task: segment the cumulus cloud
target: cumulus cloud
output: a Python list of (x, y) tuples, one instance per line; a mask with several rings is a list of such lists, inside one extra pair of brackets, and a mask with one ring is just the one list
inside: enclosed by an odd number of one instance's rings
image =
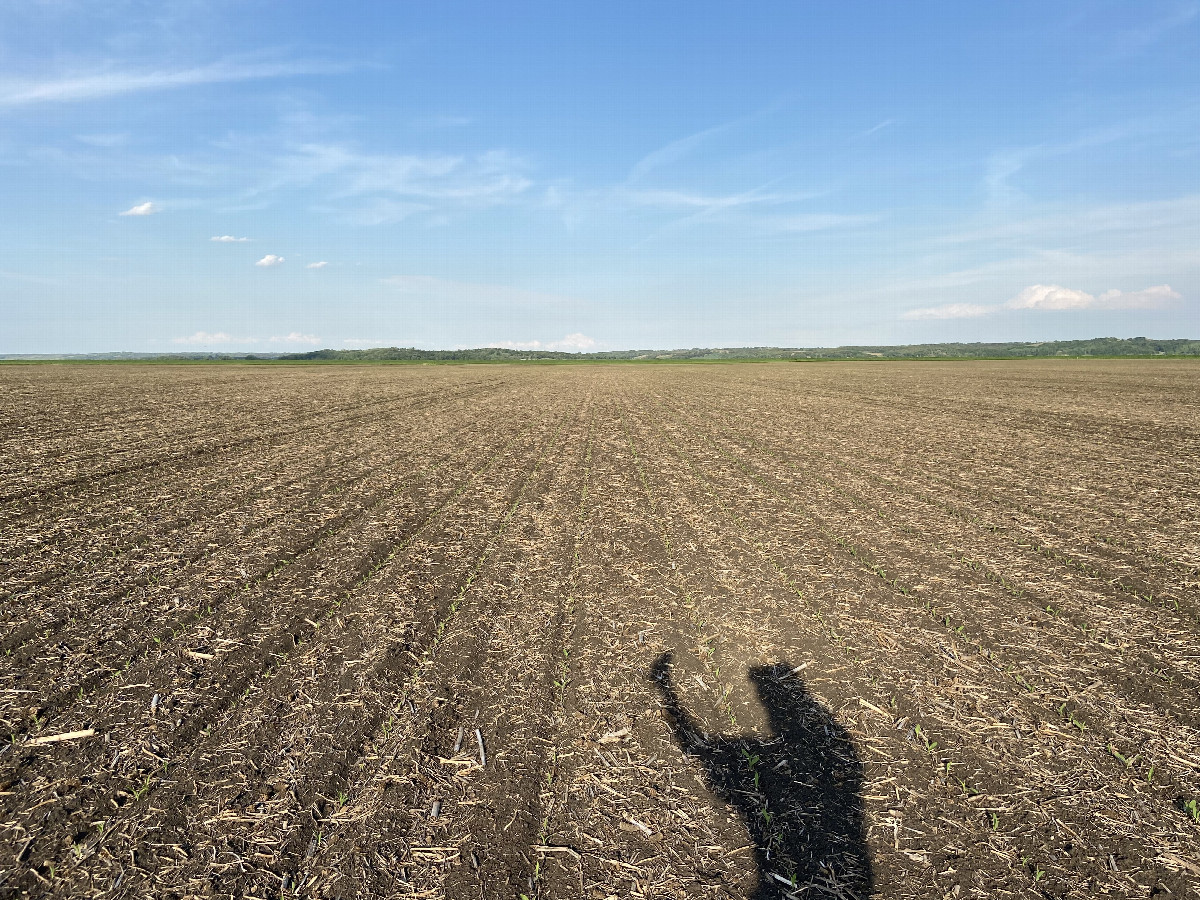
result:
[(593, 339), (581, 333), (576, 332), (565, 336), (562, 340), (556, 343), (558, 348), (572, 350), (578, 352), (590, 350), (595, 347), (597, 342)]
[(344, 347), (350, 349), (366, 349), (399, 346), (414, 346), (415, 344), (410, 340), (406, 343), (402, 340), (378, 338), (349, 338), (341, 340), (340, 344)]
[(546, 342), (535, 341), (522, 342), (502, 341), (490, 343), (486, 346), (518, 350), (534, 350), (576, 352), (587, 352), (596, 347), (597, 341), (579, 332), (565, 335), (561, 340)]
[(284, 336), (273, 336), (268, 339), (268, 343), (283, 344), (298, 344), (315, 345), (321, 343), (321, 338), (314, 335), (308, 335), (293, 331)]
[(1088, 293), (1055, 285), (1042, 285), (1038, 284), (1025, 288), (1006, 304), (1010, 309), (1042, 309), (1053, 310), (1084, 309), (1095, 305), (1096, 298)]
[(253, 339), (237, 339), (224, 332), (211, 333), (203, 331), (198, 331), (189, 336), (175, 338), (171, 341), (176, 344), (195, 345), (205, 345), (239, 343), (253, 342)]
[(1100, 295), (1097, 299), (1098, 308), (1113, 309), (1153, 309), (1167, 307), (1174, 301), (1182, 300), (1182, 296), (1168, 285), (1164, 284), (1146, 288), (1140, 291), (1126, 292), (1111, 290)]
[(274, 267), (280, 265), (285, 261), (283, 257), (273, 254), (267, 254), (255, 263), (256, 266), (261, 267)]
[(326, 261), (317, 261), (306, 265), (306, 268), (311, 269), (320, 269), (326, 267), (329, 263)]
[(198, 331), (189, 336), (174, 338), (172, 342), (177, 344), (206, 346), (215, 345), (254, 345), (258, 344), (313, 345), (321, 343), (319, 336), (305, 334), (294, 331), (282, 336), (273, 336), (265, 339), (256, 337), (236, 337), (222, 331), (213, 332)]
[(150, 201), (144, 203), (135, 205), (123, 212), (118, 214), (122, 216), (147, 216), (160, 211), (160, 207)]
[(938, 320), (981, 317), (994, 311), (995, 307), (983, 305), (962, 303), (951, 303), (937, 306), (913, 309), (902, 314), (902, 318), (913, 320)]
[(1152, 309), (1164, 307), (1172, 301), (1181, 299), (1181, 295), (1166, 284), (1149, 287), (1139, 291), (1123, 292), (1115, 289), (1096, 296), (1083, 291), (1052, 285), (1038, 284), (1025, 288), (1005, 305), (1010, 309), (1066, 310), (1105, 309)]
[(1148, 287), (1138, 291), (1123, 292), (1115, 289), (1107, 291), (1097, 296), (1084, 291), (1061, 286), (1036, 284), (1024, 289), (1006, 303), (995, 305), (953, 303), (907, 310), (900, 317), (910, 320), (938, 320), (982, 317), (1006, 310), (1036, 310), (1059, 311), (1147, 309), (1161, 309), (1183, 298), (1179, 293), (1166, 284)]
[(229, 235), (224, 235), (220, 236), (214, 236), (210, 238), (211, 241), (216, 242), (228, 243), (235, 242), (248, 242), (252, 240), (247, 237), (237, 237)]

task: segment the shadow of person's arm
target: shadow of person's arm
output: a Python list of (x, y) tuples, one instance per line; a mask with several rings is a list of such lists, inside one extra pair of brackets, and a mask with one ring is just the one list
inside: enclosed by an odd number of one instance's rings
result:
[(663, 700), (666, 717), (681, 747), (686, 753), (695, 754), (705, 747), (705, 735), (699, 724), (684, 707), (674, 683), (672, 673), (672, 654), (667, 652), (660, 655), (651, 668), (650, 674)]

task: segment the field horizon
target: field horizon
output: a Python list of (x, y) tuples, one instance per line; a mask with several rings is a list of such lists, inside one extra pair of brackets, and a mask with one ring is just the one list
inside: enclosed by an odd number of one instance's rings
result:
[(433, 350), (410, 347), (382, 347), (353, 350), (324, 349), (297, 353), (234, 353), (200, 352), (157, 353), (115, 352), (78, 354), (0, 354), (0, 362), (76, 361), (119, 362), (253, 361), (264, 362), (510, 362), (532, 361), (585, 362), (647, 362), (680, 361), (688, 362), (932, 360), (1082, 358), (1177, 358), (1200, 357), (1200, 340), (1181, 338), (1163, 339), (1102, 337), (1089, 339), (1025, 342), (954, 342), (927, 344), (855, 345), (826, 348), (751, 347), (693, 348), (666, 350), (617, 350), (586, 352), (519, 350), (502, 347)]

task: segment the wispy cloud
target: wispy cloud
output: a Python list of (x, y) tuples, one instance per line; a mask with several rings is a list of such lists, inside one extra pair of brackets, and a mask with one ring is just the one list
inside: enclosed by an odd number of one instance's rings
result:
[(267, 254), (254, 264), (258, 267), (275, 267), (280, 265), (286, 261), (283, 257), (273, 254)]
[(470, 117), (460, 115), (442, 114), (416, 119), (413, 123), (414, 127), (433, 129), (458, 128), (470, 125), (474, 122)]
[(890, 118), (880, 122), (874, 126), (861, 133), (856, 137), (861, 138), (865, 138), (892, 126), (896, 123), (895, 119)]
[(421, 275), (397, 275), (382, 280), (384, 284), (394, 289), (399, 293), (428, 303), (494, 306), (507, 309), (518, 308), (544, 309), (548, 307), (560, 307), (578, 302), (568, 297), (501, 285), (462, 282)]
[(108, 149), (123, 146), (128, 140), (128, 135), (123, 133), (99, 133), (95, 134), (76, 135), (75, 139), (80, 142), (90, 146)]
[(638, 189), (621, 188), (616, 193), (617, 199), (636, 206), (650, 206), (668, 208), (687, 208), (713, 211), (748, 206), (776, 206), (802, 202), (827, 195), (827, 191), (791, 192), (766, 192), (765, 186), (734, 194), (716, 195), (678, 190)]
[(447, 154), (391, 154), (363, 152), (352, 144), (308, 142), (292, 145), (269, 161), (269, 167), (261, 184), (247, 193), (247, 198), (272, 194), (286, 188), (315, 186), (326, 191), (322, 209), (353, 225), (391, 224), (422, 212), (491, 207), (511, 203), (533, 184), (525, 173), (526, 163), (503, 150), (494, 150), (471, 156)]
[(1119, 44), (1117, 50), (1118, 56), (1135, 54), (1145, 50), (1177, 29), (1190, 23), (1200, 15), (1200, 4), (1193, 2), (1177, 4), (1172, 11), (1160, 17), (1120, 33), (1118, 37)]
[(316, 74), (344, 73), (355, 67), (344, 64), (307, 61), (279, 62), (245, 62), (223, 60), (199, 67), (142, 71), (124, 71), (108, 68), (38, 81), (7, 80), (0, 92), (0, 106), (15, 106), (42, 103), (82, 101), (127, 94), (205, 84)]
[(129, 209), (118, 214), (121, 216), (147, 216), (159, 212), (162, 208), (151, 201), (148, 201), (143, 203), (134, 205)]
[(643, 156), (631, 169), (628, 176), (628, 182), (636, 182), (644, 178), (653, 171), (668, 167), (684, 159), (712, 139), (722, 134), (750, 124), (772, 113), (780, 107), (781, 103), (774, 103), (740, 117), (701, 130), (681, 138), (676, 139)]
[(727, 131), (742, 123), (746, 119), (738, 119), (705, 129), (682, 138), (677, 139), (643, 156), (631, 169), (628, 178), (631, 183), (642, 179), (652, 171), (672, 164), (684, 158), (712, 137)]
[(765, 229), (782, 232), (810, 232), (863, 226), (880, 222), (883, 216), (876, 214), (797, 213), (799, 214), (767, 216), (761, 217), (753, 224)]
[(1200, 229), (1200, 194), (1190, 194), (1163, 200), (1118, 204), (1043, 208), (1040, 213), (993, 225), (973, 229), (964, 228), (938, 238), (936, 243), (946, 245), (977, 243), (994, 245), (1002, 241), (1037, 242), (1068, 236), (1076, 240), (1083, 236), (1147, 233), (1158, 230), (1182, 233), (1184, 229)]
[(306, 269), (320, 269), (324, 268), (328, 266), (328, 262), (323, 260), (310, 263), (306, 265)]
[(214, 236), (210, 238), (210, 241), (215, 242), (227, 243), (242, 242), (249, 242), (252, 240), (247, 237), (237, 237), (229, 235), (224, 235), (220, 236)]
[(1016, 175), (1033, 161), (1064, 156), (1116, 142), (1129, 136), (1129, 127), (1113, 127), (1084, 134), (1071, 140), (1045, 143), (1022, 147), (1012, 147), (999, 150), (991, 154), (985, 162), (984, 186), (989, 202), (994, 206), (1010, 205), (1025, 198), (1025, 193), (1009, 183), (1009, 179)]

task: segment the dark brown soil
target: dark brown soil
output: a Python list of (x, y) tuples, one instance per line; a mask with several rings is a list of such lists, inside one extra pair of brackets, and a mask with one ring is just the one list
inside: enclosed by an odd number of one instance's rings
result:
[(0, 896), (313, 898), (1148, 897), (1200, 897), (1200, 365), (1160, 360), (679, 366), (247, 367), (9, 366), (0, 369), (0, 766)]

